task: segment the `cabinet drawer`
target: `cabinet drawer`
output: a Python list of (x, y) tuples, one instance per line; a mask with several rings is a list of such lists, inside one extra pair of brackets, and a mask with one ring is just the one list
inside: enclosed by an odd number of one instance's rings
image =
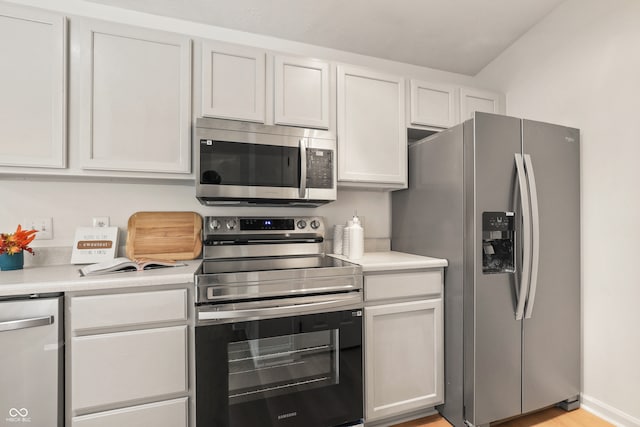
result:
[(73, 418), (72, 423), (72, 427), (136, 427), (143, 426), (166, 427), (187, 427), (187, 406), (188, 398), (183, 398), (109, 411), (78, 417)]
[(372, 301), (397, 298), (422, 297), (432, 295), (439, 295), (442, 291), (442, 269), (435, 269), (431, 271), (408, 272), (373, 275), (366, 275), (364, 278), (364, 293), (365, 301)]
[(104, 295), (73, 297), (71, 301), (71, 328), (75, 331), (88, 329), (134, 325), (140, 325), (161, 322), (187, 320), (187, 293), (186, 289), (171, 290)]
[(150, 398), (187, 391), (187, 326), (169, 327), (71, 338), (71, 403), (74, 411), (124, 403), (138, 399)]

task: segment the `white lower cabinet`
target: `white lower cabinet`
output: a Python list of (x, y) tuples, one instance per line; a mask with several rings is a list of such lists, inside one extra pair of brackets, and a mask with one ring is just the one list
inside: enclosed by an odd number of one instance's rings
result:
[(428, 271), (421, 273), (407, 273), (409, 280), (417, 284), (416, 279), (423, 274), (424, 291), (431, 294), (415, 299), (417, 287), (413, 286), (404, 299), (398, 299), (397, 293), (392, 295), (390, 302), (386, 303), (377, 299), (374, 306), (367, 297), (368, 280), (377, 285), (386, 276), (386, 288), (391, 291), (403, 281), (402, 274), (396, 273), (385, 275), (365, 276), (365, 408), (365, 421), (370, 422), (399, 416), (403, 414), (430, 408), (443, 402), (444, 392), (443, 331), (442, 276), (440, 271), (438, 287), (433, 289), (433, 278)]
[(96, 406), (120, 404), (138, 399), (149, 398), (187, 391), (187, 363), (186, 356), (187, 334), (186, 325), (166, 328), (150, 329), (72, 338), (72, 364), (71, 368), (72, 386), (72, 399), (75, 410), (85, 410)]
[(72, 427), (140, 427), (144, 426), (163, 427), (180, 427), (187, 426), (188, 412), (187, 406), (188, 402), (188, 398), (180, 398), (166, 401), (98, 413), (74, 418), (72, 422)]
[(111, 426), (151, 426), (188, 427), (189, 367), (188, 290), (184, 287), (157, 290), (148, 288), (123, 291), (76, 293), (66, 295), (66, 392), (67, 425), (86, 427)]

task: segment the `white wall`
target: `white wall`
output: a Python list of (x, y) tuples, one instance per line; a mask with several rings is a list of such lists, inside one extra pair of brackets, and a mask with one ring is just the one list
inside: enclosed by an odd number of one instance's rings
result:
[(131, 215), (138, 211), (194, 211), (203, 215), (320, 215), (325, 217), (326, 223), (330, 228), (337, 223), (343, 223), (356, 212), (364, 217), (365, 237), (373, 239), (388, 239), (390, 235), (390, 194), (386, 192), (338, 190), (338, 201), (316, 208), (239, 207), (204, 207), (196, 199), (193, 183), (178, 184), (144, 183), (127, 181), (115, 182), (94, 181), (88, 182), (4, 178), (0, 177), (0, 229), (4, 232), (12, 231), (27, 217), (53, 217), (54, 240), (33, 241), (33, 247), (72, 247), (76, 227), (91, 226), (92, 216), (109, 216), (111, 225), (120, 228), (120, 244), (124, 244), (126, 240), (127, 221)]
[(507, 114), (578, 127), (582, 135), (581, 151), (583, 335), (583, 405), (609, 418), (619, 425), (640, 426), (640, 308), (640, 280), (637, 272), (640, 237), (640, 168), (637, 163), (640, 153), (640, 4), (638, 0), (568, 0), (477, 75), (479, 82), (501, 89), (507, 94)]

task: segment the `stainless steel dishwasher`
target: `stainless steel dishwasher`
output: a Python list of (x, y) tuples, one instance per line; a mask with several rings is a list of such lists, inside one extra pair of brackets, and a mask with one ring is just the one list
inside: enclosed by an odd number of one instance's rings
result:
[(0, 298), (0, 427), (26, 425), (42, 427), (63, 427), (63, 343), (62, 298), (59, 293), (46, 295), (30, 295), (22, 297)]

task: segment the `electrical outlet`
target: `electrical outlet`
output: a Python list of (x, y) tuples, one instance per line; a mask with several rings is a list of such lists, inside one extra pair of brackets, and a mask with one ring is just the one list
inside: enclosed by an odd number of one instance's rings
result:
[(93, 217), (92, 219), (92, 223), (93, 227), (108, 227), (110, 224), (110, 220), (109, 216), (101, 216), (99, 217)]
[(53, 239), (52, 217), (36, 217), (32, 218), (25, 218), (22, 225), (24, 229), (31, 230), (37, 230), (35, 240), (49, 240)]

